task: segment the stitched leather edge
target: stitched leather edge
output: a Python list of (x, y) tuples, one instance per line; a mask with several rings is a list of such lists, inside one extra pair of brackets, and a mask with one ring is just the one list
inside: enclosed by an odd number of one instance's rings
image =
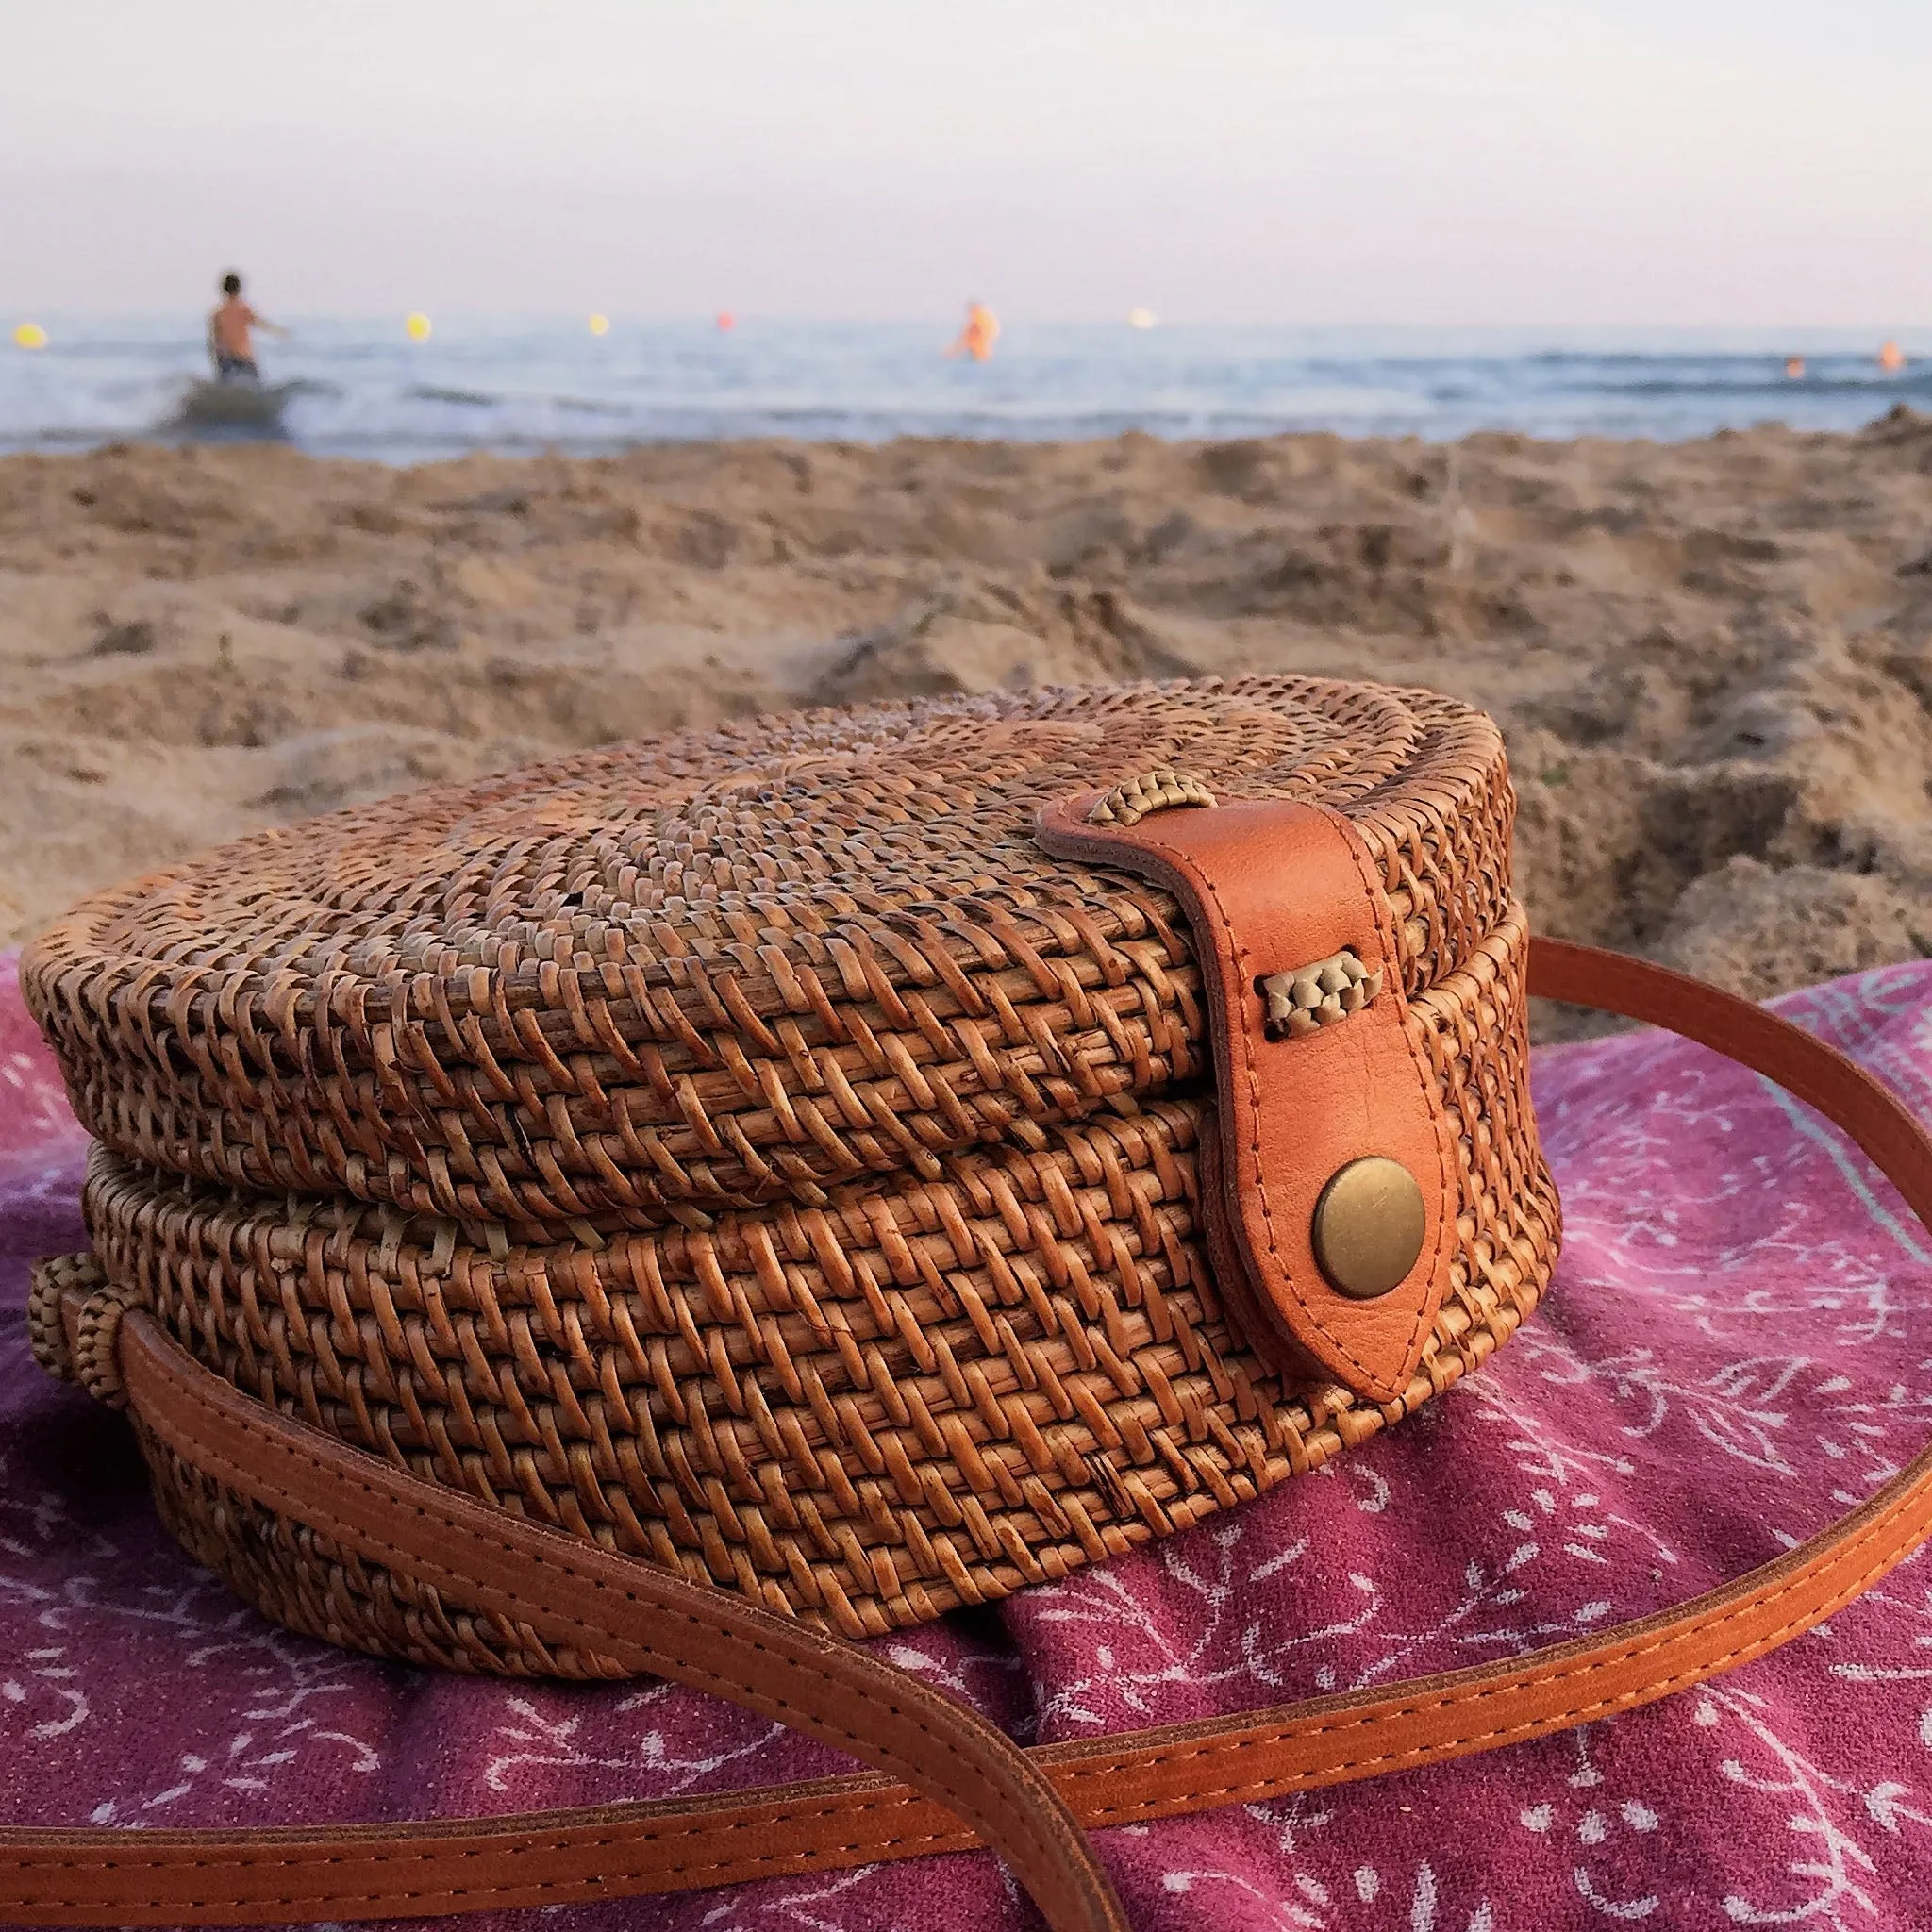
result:
[[(912, 1725), (931, 1757), (919, 1760), (918, 1775), (946, 1807), (972, 1821), (975, 1812), (1026, 1856), (1014, 1865), (1038, 1900), (1069, 1926), (1121, 1927), (1117, 1905), (1056, 1795), (1027, 1758), (976, 1715), (855, 1648), (733, 1600), (727, 1620), (721, 1598), (645, 1563), (618, 1557), (407, 1475), (302, 1424), (256, 1405), (192, 1359), (146, 1311), (130, 1310), (122, 1324), (122, 1370), (145, 1426), (206, 1474), (404, 1574), (414, 1574), (472, 1601), (508, 1597), (507, 1613), (534, 1626), (639, 1660), (638, 1668), (675, 1677), (825, 1739), (872, 1762), (910, 1761), (869, 1729), (844, 1721), (856, 1699)], [(697, 1643), (664, 1646), (570, 1612), (552, 1612), (498, 1587), (493, 1575), (530, 1569), (540, 1589), (546, 1573), (693, 1636)], [(397, 1541), (337, 1510), (322, 1491), (326, 1485), (358, 1491), (382, 1512), (402, 1513), (480, 1545), (484, 1559), (474, 1573)], [(764, 1659), (777, 1683), (818, 1687), (802, 1704), (747, 1672), (738, 1676), (695, 1660), (690, 1650), (723, 1638)], [(245, 1439), (255, 1454), (234, 1457), (184, 1423), (181, 1410), (193, 1408)], [(1032, 1803), (986, 1807), (987, 1793), (1016, 1784)], [(1056, 1875), (1085, 1903), (1053, 1912)], [(631, 1574), (643, 1588), (629, 1588), (597, 1573), (601, 1567)], [(272, 1472), (276, 1463), (297, 1470), (293, 1484)]]
[[(1384, 991), (1430, 1124), (1436, 1170), (1433, 1204), (1436, 1224), (1421, 1297), (1399, 1358), (1369, 1361), (1311, 1295), (1304, 1273), (1291, 1264), (1275, 1233), (1275, 1208), (1265, 1186), (1255, 1189), (1266, 1235), (1264, 1251), (1302, 1319), (1298, 1328), (1259, 1276), (1241, 1210), (1241, 1181), (1226, 1148), (1221, 1165), (1224, 1245), (1242, 1258), (1248, 1299), (1269, 1326), (1249, 1338), (1265, 1350), (1275, 1328), (1369, 1399), (1386, 1403), (1400, 1398), (1418, 1367), (1446, 1288), (1445, 1243), (1454, 1239), (1458, 1193), (1435, 1076), (1409, 1027), (1409, 1007), (1401, 985), (1392, 917), (1359, 834), (1344, 814), (1324, 806), (1274, 801), (1274, 824), (1319, 823), (1327, 828), (1359, 885), (1385, 975)], [(1232, 948), (1236, 999), (1244, 996), (1256, 977), (1255, 960), (1203, 858), (1161, 837), (1145, 818), (1130, 827), (1094, 825), (1086, 817), (1092, 792), (1041, 808), (1036, 817), (1036, 835), (1050, 852), (1147, 875), (1180, 897), (1194, 923), (1209, 929), (1196, 938)], [(1216, 961), (1203, 971), (1216, 1034), (1217, 1072), (1229, 1072), (1236, 1056), (1235, 1037), (1249, 1032), (1229, 1006)], [(1263, 1100), (1255, 1056), (1244, 1044), (1240, 1054), (1244, 1091), (1238, 1096), (1223, 1087), (1223, 1109), (1242, 1106), (1245, 1146), (1257, 1169)], [(1239, 805), (1220, 808), (1222, 826)]]

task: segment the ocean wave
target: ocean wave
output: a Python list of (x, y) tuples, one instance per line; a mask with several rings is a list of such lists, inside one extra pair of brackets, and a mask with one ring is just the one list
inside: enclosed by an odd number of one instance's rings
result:
[(571, 396), (556, 396), (543, 399), (552, 407), (570, 413), (620, 418), (631, 416), (636, 413), (633, 406), (618, 403), (600, 402)]
[(403, 395), (408, 399), (477, 407), (496, 407), (506, 399), (502, 396), (485, 391), (427, 384), (413, 384), (403, 390)]

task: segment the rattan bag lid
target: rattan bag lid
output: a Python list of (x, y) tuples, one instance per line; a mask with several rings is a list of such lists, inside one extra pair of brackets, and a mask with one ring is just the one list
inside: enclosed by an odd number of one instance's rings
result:
[(113, 1149), (168, 1171), (275, 1191), (340, 1192), (424, 1213), (538, 1227), (690, 1221), (762, 1200), (806, 1200), (865, 1174), (930, 1174), (958, 1148), (1017, 1140), (1204, 1077), (1206, 1027), (1187, 930), (1167, 892), (1125, 873), (1050, 858), (1033, 837), (1041, 805), (1172, 766), (1199, 775), (1222, 798), (1297, 799), (1340, 808), (1365, 837), (1400, 924), (1402, 970), (1412, 992), (1452, 970), (1497, 925), (1507, 901), (1510, 801), (1499, 733), (1483, 714), (1431, 693), (1287, 677), (1010, 693), (766, 718), (585, 754), (470, 785), (440, 788), (256, 837), (87, 901), (29, 948), (23, 980), (88, 1128)]

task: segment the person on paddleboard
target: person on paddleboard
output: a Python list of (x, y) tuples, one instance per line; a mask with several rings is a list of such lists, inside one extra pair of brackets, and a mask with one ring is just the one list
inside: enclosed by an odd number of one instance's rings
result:
[(218, 381), (259, 383), (259, 373), (255, 358), (253, 332), (257, 327), (284, 340), (291, 332), (257, 313), (242, 298), (242, 281), (239, 274), (231, 272), (224, 276), (221, 285), (224, 301), (209, 314), (208, 345)]

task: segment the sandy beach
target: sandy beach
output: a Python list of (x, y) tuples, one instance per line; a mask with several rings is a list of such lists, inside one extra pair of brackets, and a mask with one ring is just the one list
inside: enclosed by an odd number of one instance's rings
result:
[(768, 708), (1009, 685), (1291, 669), (1432, 686), (1483, 705), (1505, 724), (1520, 791), (1519, 883), (1541, 929), (1642, 951), (1756, 995), (1932, 951), (1932, 423), (1903, 410), (1854, 436), (1758, 429), (1674, 445), (1480, 436), (1451, 446), (1308, 436), (1240, 442), (720, 444), (645, 447), (613, 459), (471, 459), (408, 470), (315, 459), (280, 447), (110, 449), (0, 460), (0, 945), (24, 939), (82, 891), (256, 827), (572, 747)]

